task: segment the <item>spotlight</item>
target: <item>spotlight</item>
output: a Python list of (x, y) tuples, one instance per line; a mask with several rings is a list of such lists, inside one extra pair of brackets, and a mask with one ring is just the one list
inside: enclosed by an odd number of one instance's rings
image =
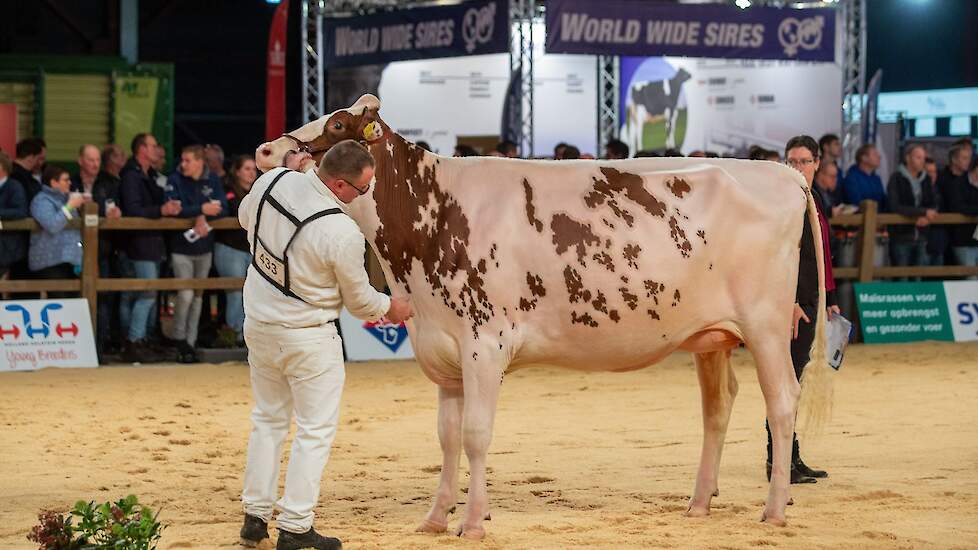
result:
[(742, 9), (745, 9), (751, 6), (751, 0), (736, 0), (735, 5)]

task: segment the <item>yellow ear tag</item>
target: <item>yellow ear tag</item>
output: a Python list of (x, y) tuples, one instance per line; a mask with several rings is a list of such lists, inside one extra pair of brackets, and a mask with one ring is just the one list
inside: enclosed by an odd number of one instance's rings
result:
[(376, 121), (372, 121), (364, 128), (363, 132), (363, 136), (366, 141), (374, 141), (381, 138), (383, 136), (383, 132), (382, 128)]

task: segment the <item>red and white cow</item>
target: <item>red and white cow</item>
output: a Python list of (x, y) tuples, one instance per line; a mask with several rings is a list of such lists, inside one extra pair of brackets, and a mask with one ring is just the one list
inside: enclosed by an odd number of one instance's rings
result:
[[(790, 446), (800, 388), (791, 369), (789, 342), (803, 220), (806, 212), (814, 228), (818, 223), (811, 195), (800, 173), (780, 164), (724, 159), (663, 158), (608, 161), (534, 161), (486, 157), (446, 158), (424, 151), (392, 131), (378, 116), (380, 100), (367, 94), (350, 108), (337, 111), (257, 149), (258, 165), (266, 170), (281, 163), (287, 151), (303, 147), (318, 157), (333, 144), (350, 137), (366, 143), (376, 161), (376, 177), (368, 193), (348, 204), (348, 214), (356, 221), (379, 258), (392, 292), (411, 297), (416, 317), (407, 326), (417, 359), (425, 374), (439, 386), (438, 432), (444, 456), (440, 482), (432, 507), (418, 530), (441, 533), (456, 501), (460, 450), (464, 448), (471, 468), (468, 500), (458, 533), (480, 539), (488, 509), (486, 462), (502, 375), (523, 367), (544, 364), (590, 371), (626, 371), (650, 366), (678, 349), (693, 352), (702, 393), (705, 433), (700, 466), (687, 514), (706, 515), (716, 491), (720, 456), (737, 384), (729, 362), (729, 351), (743, 341), (755, 358), (774, 441), (774, 465), (763, 520), (783, 525), (789, 493)], [(824, 315), (820, 315), (812, 358), (804, 382), (815, 412), (826, 412), (829, 388), (824, 348)], [(815, 249), (821, 257), (821, 233), (814, 230)]]

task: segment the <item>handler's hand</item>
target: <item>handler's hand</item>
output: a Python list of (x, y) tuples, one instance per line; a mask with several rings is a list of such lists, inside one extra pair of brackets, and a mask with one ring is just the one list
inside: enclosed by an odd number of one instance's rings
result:
[(836, 305), (832, 305), (827, 307), (827, 319), (830, 320), (836, 315), (842, 314), (840, 308)]
[(304, 163), (308, 161), (312, 161), (312, 156), (306, 152), (296, 152), (290, 151), (285, 154), (285, 158), (283, 160), (284, 166), (292, 170), (299, 170)]
[(806, 323), (810, 323), (810, 320), (799, 305), (795, 302), (794, 307), (792, 325), (792, 339), (797, 339), (799, 332), (799, 320), (803, 318)]
[(392, 297), (390, 307), (385, 316), (391, 323), (398, 324), (409, 319), (413, 316), (413, 311), (408, 299), (404, 297)]

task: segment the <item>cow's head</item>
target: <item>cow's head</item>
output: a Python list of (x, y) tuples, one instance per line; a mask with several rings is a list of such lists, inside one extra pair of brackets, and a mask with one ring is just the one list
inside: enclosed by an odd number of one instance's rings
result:
[(273, 141), (264, 143), (257, 148), (255, 156), (258, 167), (264, 171), (281, 166), (287, 153), (303, 151), (309, 152), (317, 164), (321, 159), (323, 154), (340, 141), (351, 139), (366, 143), (380, 139), (384, 136), (384, 126), (377, 114), (380, 107), (380, 101), (375, 95), (364, 94), (351, 107), (335, 111), (303, 126)]

